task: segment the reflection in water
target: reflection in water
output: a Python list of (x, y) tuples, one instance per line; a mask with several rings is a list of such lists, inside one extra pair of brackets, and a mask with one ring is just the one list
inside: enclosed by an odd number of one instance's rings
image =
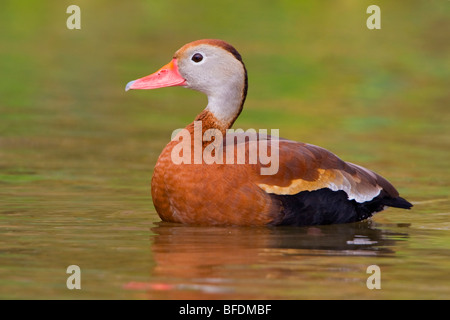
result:
[[(211, 298), (228, 298), (277, 297), (277, 286), (282, 290), (289, 290), (290, 283), (303, 281), (312, 274), (319, 279), (323, 277), (322, 273), (328, 273), (332, 270), (339, 271), (335, 261), (329, 260), (340, 256), (347, 260), (355, 257), (380, 256), (389, 257), (395, 254), (391, 248), (397, 240), (408, 237), (405, 233), (394, 233), (378, 228), (370, 221), (340, 225), (305, 227), (266, 227), (256, 228), (234, 227), (206, 227), (188, 226), (161, 222), (152, 227), (151, 248), (155, 264), (150, 274), (156, 281), (148, 284), (132, 283), (128, 285), (128, 289), (145, 289), (151, 298), (188, 299)], [(317, 259), (320, 259), (323, 269), (317, 270)], [(270, 286), (270, 295), (264, 296), (264, 290)], [(343, 261), (346, 266), (349, 261)]]

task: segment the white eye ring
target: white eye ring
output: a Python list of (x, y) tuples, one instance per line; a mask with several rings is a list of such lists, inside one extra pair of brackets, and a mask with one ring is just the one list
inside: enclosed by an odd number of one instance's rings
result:
[(199, 52), (195, 52), (192, 56), (191, 59), (192, 62), (197, 65), (203, 63), (205, 60), (205, 55), (203, 53)]

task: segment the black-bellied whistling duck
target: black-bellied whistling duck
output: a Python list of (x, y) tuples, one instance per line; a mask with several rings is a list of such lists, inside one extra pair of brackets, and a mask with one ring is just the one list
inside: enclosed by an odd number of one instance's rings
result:
[[(278, 170), (273, 174), (262, 174), (263, 163), (258, 159), (256, 163), (230, 163), (208, 162), (203, 159), (197, 161), (173, 162), (173, 152), (182, 139), (178, 135), (163, 149), (155, 167), (151, 185), (154, 206), (163, 221), (209, 225), (315, 225), (354, 222), (364, 220), (388, 206), (409, 209), (412, 205), (400, 196), (395, 188), (384, 178), (369, 170), (354, 164), (343, 161), (332, 153), (317, 146), (281, 139), (274, 145), (270, 136), (257, 134), (256, 141), (269, 143), (271, 152), (278, 152)], [(188, 43), (176, 52), (171, 62), (153, 74), (128, 83), (126, 89), (151, 89), (174, 86), (181, 86), (202, 92), (208, 96), (208, 105), (184, 131), (190, 133), (189, 145), (192, 158), (199, 136), (195, 137), (195, 123), (201, 123), (201, 136), (210, 129), (216, 129), (225, 135), (221, 147), (214, 152), (225, 152), (227, 145), (235, 143), (235, 139), (226, 138), (226, 134), (242, 111), (247, 92), (247, 72), (241, 57), (234, 47), (224, 41), (213, 39), (206, 39)], [(243, 141), (248, 157), (251, 139)], [(205, 151), (209, 144), (202, 139), (199, 148)]]

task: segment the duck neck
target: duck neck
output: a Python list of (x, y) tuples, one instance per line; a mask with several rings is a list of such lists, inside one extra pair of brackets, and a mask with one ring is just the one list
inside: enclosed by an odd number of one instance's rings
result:
[(243, 72), (233, 78), (229, 78), (230, 81), (226, 84), (222, 83), (219, 85), (212, 86), (206, 90), (202, 91), (208, 96), (208, 103), (206, 109), (195, 119), (198, 121), (205, 118), (209, 119), (214, 118), (214, 121), (206, 123), (204, 125), (214, 125), (209, 128), (215, 128), (221, 130), (225, 127), (225, 130), (231, 128), (241, 112), (247, 95), (248, 85), (248, 78), (246, 69), (244, 64), (242, 63)]
[[(201, 133), (198, 137), (203, 139), (205, 132), (211, 129), (220, 131), (224, 138), (228, 129), (230, 129), (242, 110), (245, 98), (245, 91), (238, 94), (236, 92), (231, 94), (229, 93), (223, 96), (219, 96), (216, 91), (214, 95), (208, 95), (208, 105), (195, 119), (191, 124), (186, 127), (192, 133), (201, 128)], [(202, 141), (203, 149), (211, 142), (207, 141)], [(192, 141), (194, 145), (194, 138)], [(193, 137), (195, 137), (194, 133)]]
[(221, 88), (222, 90), (213, 94), (208, 95), (208, 104), (204, 111), (210, 112), (216, 120), (216, 124), (218, 125), (217, 129), (221, 129), (221, 127), (225, 127), (227, 129), (231, 128), (234, 122), (235, 122), (242, 110), (245, 99), (246, 92), (244, 93), (242, 89), (233, 88), (232, 90), (226, 90), (226, 88)]
[[(190, 123), (186, 128), (191, 134), (191, 143), (194, 148), (196, 143), (196, 137), (203, 142), (199, 142), (203, 149), (213, 141), (216, 139), (214, 137), (203, 140), (205, 136), (205, 132), (211, 129), (219, 130), (222, 134), (222, 138), (226, 136), (227, 129), (231, 128), (233, 124), (239, 115), (243, 108), (247, 92), (247, 77), (245, 77), (245, 82), (240, 90), (221, 91), (227, 94), (219, 95), (220, 91), (215, 90), (214, 94), (208, 95), (208, 106), (195, 118), (194, 122)], [(195, 132), (201, 127), (201, 135)], [(206, 136), (210, 136), (209, 132)]]

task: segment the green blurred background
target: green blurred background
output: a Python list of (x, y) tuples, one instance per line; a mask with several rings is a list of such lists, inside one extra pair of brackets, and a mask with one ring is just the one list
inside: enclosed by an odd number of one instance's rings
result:
[[(444, 0), (386, 1), (210, 1), (46, 1), (2, 0), (0, 8), (0, 269), (1, 297), (55, 297), (55, 292), (63, 291), (65, 282), (48, 285), (48, 279), (76, 259), (86, 261), (101, 254), (113, 254), (91, 269), (91, 275), (100, 285), (105, 273), (116, 274), (118, 264), (125, 275), (136, 273), (148, 274), (148, 267), (155, 264), (149, 252), (149, 226), (159, 220), (151, 202), (149, 185), (154, 164), (174, 129), (184, 127), (206, 106), (206, 98), (200, 93), (176, 88), (148, 91), (124, 92), (127, 82), (154, 72), (169, 61), (176, 50), (187, 42), (203, 38), (220, 38), (234, 45), (243, 57), (249, 74), (249, 91), (245, 108), (234, 127), (279, 129), (282, 137), (323, 146), (344, 159), (367, 167), (387, 177), (415, 207), (410, 213), (394, 211), (381, 215), (380, 222), (409, 222), (418, 229), (437, 230), (442, 233), (411, 237), (411, 247), (440, 249), (448, 271), (449, 228), (450, 66), (450, 3)], [(71, 3), (81, 7), (81, 30), (66, 29), (67, 8)], [(381, 7), (381, 30), (368, 30), (366, 8), (373, 3)], [(128, 256), (112, 248), (127, 246), (139, 258), (127, 267)], [(406, 297), (411, 289), (403, 287), (386, 297)], [(117, 297), (111, 289), (100, 293), (91, 291), (91, 296)], [(437, 268), (437, 274), (426, 281), (442, 279), (442, 270)]]

